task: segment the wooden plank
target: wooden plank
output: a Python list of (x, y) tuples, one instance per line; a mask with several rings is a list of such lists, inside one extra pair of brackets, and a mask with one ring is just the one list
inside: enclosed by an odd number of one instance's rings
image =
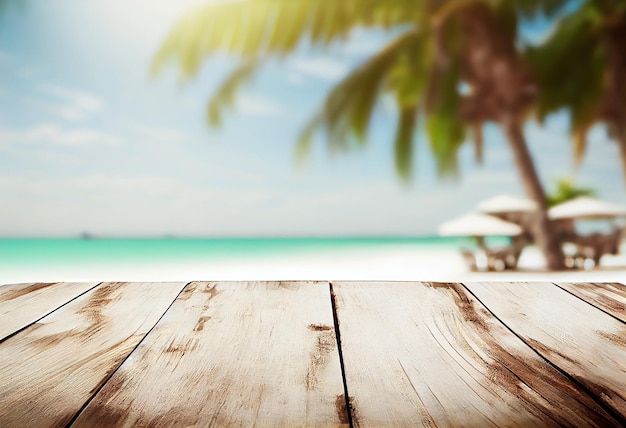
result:
[(278, 426), (339, 425), (345, 421), (346, 413), (341, 411), (343, 387), (334, 330), (328, 283), (249, 283), (209, 283), (197, 282), (189, 285), (158, 325), (116, 373), (73, 424), (78, 427), (99, 425), (120, 426)]
[(615, 425), (616, 421), (570, 380), (541, 358), (499, 322), (459, 284), (439, 284), (396, 282), (392, 283), (342, 282), (333, 283), (348, 392), (354, 410), (353, 421), (360, 427), (399, 426), (597, 426)]
[(526, 342), (545, 358), (568, 373), (588, 390), (620, 419), (621, 424), (626, 425), (626, 325), (551, 283), (472, 283), (466, 285), (493, 313)]
[(626, 285), (618, 283), (563, 283), (559, 282), (557, 285), (589, 303), (608, 313), (626, 323)]
[(160, 318), (185, 285), (184, 283), (104, 283), (49, 315), (0, 344), (0, 426), (34, 426), (38, 427), (63, 426), (68, 423)]
[(98, 284), (94, 282), (83, 282), (81, 283), (35, 283), (4, 285), (0, 287), (0, 341), (19, 330), (29, 325)]

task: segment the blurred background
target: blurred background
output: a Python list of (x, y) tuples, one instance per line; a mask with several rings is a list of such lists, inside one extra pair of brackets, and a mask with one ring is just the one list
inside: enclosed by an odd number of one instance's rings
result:
[[(440, 178), (425, 132), (417, 126), (412, 154), (413, 172), (407, 180), (399, 179), (394, 162), (394, 139), (398, 109), (391, 96), (382, 95), (371, 116), (366, 145), (347, 151), (329, 149), (323, 135), (315, 137), (306, 161), (298, 163), (297, 144), (301, 130), (323, 105), (326, 95), (354, 70), (397, 36), (404, 24), (371, 26), (357, 23), (329, 43), (312, 42), (306, 34), (288, 54), (268, 56), (253, 79), (238, 91), (232, 108), (224, 113), (220, 127), (209, 126), (206, 117), (207, 102), (240, 62), (237, 53), (222, 48), (206, 56), (193, 78), (181, 81), (176, 61), (164, 65), (158, 77), (151, 74), (152, 63), (170, 33), (182, 19), (210, 1), (110, 1), (103, 3), (64, 0), (54, 1), (4, 1), (0, 14), (0, 235), (7, 237), (70, 237), (86, 233), (104, 237), (189, 236), (398, 236), (435, 235), (438, 224), (473, 207), (480, 200), (503, 193), (522, 196), (524, 192), (502, 131), (493, 122), (484, 125), (484, 159), (482, 165), (475, 163), (472, 143), (458, 145), (458, 173)], [(539, 174), (548, 192), (563, 176), (595, 190), (597, 196), (624, 203), (625, 195), (618, 144), (607, 136), (603, 123), (590, 128), (586, 151), (578, 168), (574, 166), (569, 112), (564, 108), (547, 117), (543, 125), (529, 117), (523, 129)], [(518, 43), (539, 44), (549, 37), (560, 17), (580, 7), (581, 1), (567, 3), (560, 14), (519, 17)]]
[[(619, 132), (611, 132), (611, 114), (602, 115), (609, 55), (589, 37), (609, 25), (601, 20), (623, 16), (623, 7), (602, 1), (482, 2), (470, 15), (461, 1), (431, 2), (347, 0), (340, 6), (321, 0), (166, 1), (110, 0), (106, 2), (7, 0), (0, 1), (0, 232), (5, 267), (45, 262), (52, 250), (26, 243), (43, 238), (125, 238), (176, 239), (237, 238), (390, 238), (416, 244), (436, 235), (439, 224), (473, 209), (479, 201), (501, 194), (529, 197), (503, 129), (504, 117), (516, 118), (546, 194), (555, 193), (559, 179), (593, 190), (595, 197), (622, 204), (626, 202)], [(515, 88), (500, 104), (466, 106), (462, 103), (491, 97), (479, 94), (481, 77), (475, 75), (477, 59), (466, 52), (479, 52), (486, 42), (485, 68), (497, 70), (488, 53), (499, 52), (525, 71), (509, 81), (505, 73), (496, 81)], [(471, 37), (462, 30), (489, 24), (483, 35)], [(143, 249), (125, 251), (122, 258), (140, 257)], [(100, 248), (94, 259), (120, 250)], [(488, 43), (479, 37), (496, 37), (497, 43)], [(75, 261), (83, 250), (72, 250)]]

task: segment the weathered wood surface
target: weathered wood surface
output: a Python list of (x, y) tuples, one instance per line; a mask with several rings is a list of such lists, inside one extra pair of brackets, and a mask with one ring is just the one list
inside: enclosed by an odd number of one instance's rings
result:
[(620, 419), (621, 424), (626, 425), (626, 325), (620, 321), (551, 283), (469, 283), (465, 285), (503, 322), (529, 345), (545, 358), (566, 372), (593, 394), (594, 397)]
[[(104, 283), (83, 294), (63, 283), (48, 287), (34, 284), (0, 286), (0, 321), (8, 323), (23, 312), (40, 313), (34, 324), (14, 328), (15, 335), (0, 341), (0, 426), (63, 426), (73, 421), (75, 426), (130, 426), (211, 425), (240, 426), (347, 425), (342, 374), (355, 409), (353, 426), (411, 426), (436, 424), (446, 426), (557, 426), (626, 426), (626, 324), (623, 319), (624, 287), (618, 284), (486, 283), (458, 284), (338, 282), (333, 284), (342, 349), (337, 349), (329, 284), (320, 282), (230, 282), (210, 283), (191, 283), (182, 293), (185, 283)], [(43, 318), (44, 292), (59, 299)], [(343, 355), (345, 369), (343, 374), (338, 355)], [(66, 304), (58, 296), (68, 291)]]
[(68, 423), (155, 324), (184, 287), (185, 283), (103, 283), (0, 344), (0, 425), (4, 427), (36, 427), (63, 426)]
[(618, 423), (573, 382), (541, 358), (497, 320), (459, 284), (382, 283), (333, 282), (348, 391), (354, 411), (354, 423), (359, 426), (554, 426), (610, 426)]
[(189, 285), (155, 328), (125, 362), (76, 420), (74, 426), (190, 426), (329, 426), (345, 424), (347, 415), (344, 408), (342, 379), (334, 331), (332, 310), (328, 283), (207, 283), (197, 282)]
[(98, 283), (36, 283), (4, 285), (0, 287), (0, 341), (29, 325), (81, 294), (94, 287)]
[(557, 285), (589, 303), (608, 313), (626, 323), (626, 285), (618, 283), (563, 283), (559, 282)]

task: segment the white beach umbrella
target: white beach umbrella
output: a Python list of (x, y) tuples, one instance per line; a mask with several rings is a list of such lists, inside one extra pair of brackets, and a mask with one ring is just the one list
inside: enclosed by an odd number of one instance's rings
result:
[(478, 203), (478, 210), (485, 213), (502, 213), (525, 212), (532, 212), (536, 210), (537, 206), (536, 202), (529, 199), (518, 198), (507, 195), (499, 195)]
[(554, 219), (599, 219), (626, 216), (626, 209), (624, 206), (588, 197), (580, 197), (569, 201), (568, 201), (553, 207), (548, 212), (549, 218)]
[(521, 227), (513, 223), (505, 221), (495, 217), (483, 214), (468, 214), (445, 223), (441, 225), (438, 229), (439, 234), (443, 236), (515, 236), (520, 234), (524, 231)]

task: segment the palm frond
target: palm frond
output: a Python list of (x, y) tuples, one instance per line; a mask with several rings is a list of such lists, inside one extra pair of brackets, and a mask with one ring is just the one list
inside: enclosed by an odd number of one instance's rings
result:
[(316, 131), (323, 126), (323, 115), (317, 114), (311, 118), (305, 127), (301, 131), (296, 144), (296, 161), (300, 164), (307, 160), (310, 153)]
[(258, 64), (254, 61), (243, 62), (234, 72), (232, 72), (229, 76), (220, 86), (213, 96), (210, 99), (207, 105), (207, 119), (210, 125), (215, 126), (221, 126), (223, 112), (225, 109), (234, 105), (237, 93), (240, 88), (251, 79), (257, 70)]
[(576, 186), (571, 179), (559, 179), (556, 184), (556, 188), (554, 192), (546, 195), (547, 206), (551, 207), (582, 196), (595, 196), (596, 191), (590, 188)]
[(601, 105), (604, 95), (604, 88), (607, 63), (606, 45), (601, 32), (602, 16), (597, 4), (591, 2), (585, 4), (577, 11), (562, 20), (548, 40), (541, 45), (527, 51), (526, 56), (540, 87), (537, 100), (536, 111), (539, 120), (543, 121), (546, 116), (561, 109), (566, 109), (571, 113), (570, 122), (570, 130), (573, 142), (572, 149), (574, 164), (578, 167), (584, 156), (587, 144), (587, 132), (597, 122), (602, 121)]
[(396, 25), (419, 22), (425, 16), (424, 7), (412, 0), (396, 0), (392, 2), (381, 2), (377, 0), (244, 0), (239, 2), (217, 3), (204, 6), (183, 18), (168, 36), (154, 58), (152, 70), (155, 74), (168, 62), (173, 60), (179, 64), (182, 78), (194, 77), (203, 62), (210, 56), (218, 52), (226, 52), (241, 57), (265, 58), (271, 55), (284, 55), (293, 51), (303, 39), (326, 44), (338, 38), (347, 36), (354, 27), (378, 27), (389, 28)]
[(525, 54), (527, 60), (540, 87), (538, 95), (536, 112), (540, 121), (544, 120), (547, 115), (562, 108), (567, 108), (571, 110), (573, 123), (577, 122), (580, 118), (585, 120), (589, 114), (587, 110), (595, 106), (595, 101), (601, 96), (606, 59), (598, 33), (594, 29), (594, 18), (591, 12), (582, 11), (564, 19), (557, 28), (550, 39), (540, 46), (528, 49)]
[(386, 80), (398, 63), (399, 58), (408, 53), (419, 54), (411, 51), (415, 44), (423, 35), (416, 31), (408, 31), (397, 38), (355, 70), (334, 88), (328, 95), (323, 109), (324, 124), (331, 148), (348, 148), (351, 141), (351, 135), (355, 136), (358, 142), (364, 143), (367, 139), (368, 125), (378, 98), (384, 89)]
[(416, 128), (417, 120), (417, 105), (403, 106), (399, 114), (399, 118), (396, 133), (394, 147), (394, 154), (396, 171), (401, 179), (408, 183), (411, 177), (414, 142), (414, 132)]
[(327, 97), (321, 112), (313, 118), (303, 130), (299, 137), (296, 152), (299, 160), (304, 159), (310, 150), (313, 136), (318, 130), (324, 130), (330, 150), (349, 150), (355, 141), (362, 144), (367, 140), (369, 124), (376, 104), (383, 93), (393, 95), (400, 110), (394, 143), (397, 172), (402, 179), (406, 180), (410, 178), (413, 143), (413, 136), (417, 120), (417, 110), (424, 87), (424, 76), (427, 71), (423, 47), (427, 45), (427, 39), (424, 34), (416, 31), (408, 31), (397, 38), (350, 74), (331, 91)]
[(460, 74), (459, 65), (455, 64), (442, 75), (442, 85), (429, 109), (426, 121), (426, 131), (430, 141), (431, 150), (435, 158), (439, 176), (456, 175), (458, 171), (457, 152), (465, 138), (465, 125), (461, 120), (458, 113), (459, 105), (461, 100), (457, 90)]

